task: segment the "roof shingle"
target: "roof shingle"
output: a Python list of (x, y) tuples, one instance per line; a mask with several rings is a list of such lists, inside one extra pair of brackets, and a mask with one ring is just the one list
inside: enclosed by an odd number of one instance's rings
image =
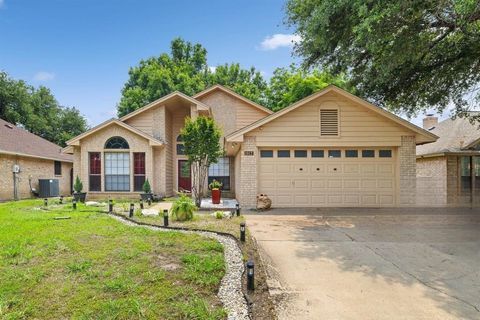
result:
[(69, 162), (73, 162), (73, 156), (61, 153), (61, 147), (36, 135), (14, 125), (0, 118), (0, 153), (4, 153), (26, 155), (33, 157), (43, 158)]

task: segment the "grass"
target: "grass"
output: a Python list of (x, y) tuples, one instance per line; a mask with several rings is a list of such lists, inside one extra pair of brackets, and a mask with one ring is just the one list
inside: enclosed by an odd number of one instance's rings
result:
[[(225, 263), (223, 259), (223, 248), (217, 241), (196, 235), (188, 235), (176, 232), (159, 232), (126, 226), (103, 213), (104, 208), (88, 207), (78, 203), (78, 210), (73, 211), (71, 205), (49, 205), (48, 210), (42, 209), (43, 200), (28, 200), (0, 204), (0, 319), (56, 319), (60, 318), (87, 319), (224, 319), (226, 314), (215, 294), (225, 271)], [(56, 220), (52, 218), (68, 216), (72, 219)]]

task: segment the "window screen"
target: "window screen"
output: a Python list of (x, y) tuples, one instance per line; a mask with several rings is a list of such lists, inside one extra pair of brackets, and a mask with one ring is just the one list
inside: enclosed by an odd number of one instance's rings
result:
[(350, 158), (354, 158), (358, 157), (358, 150), (346, 150), (345, 153), (345, 157)]
[(307, 156), (307, 151), (305, 150), (295, 150), (294, 152), (294, 156), (297, 158), (306, 158)]
[(331, 158), (340, 158), (341, 156), (341, 151), (339, 150), (328, 150), (328, 157)]
[(217, 163), (210, 165), (208, 172), (208, 183), (211, 183), (214, 179), (222, 183), (222, 190), (230, 190), (230, 157), (222, 157), (224, 158), (219, 158)]
[(130, 160), (129, 153), (120, 152), (122, 153), (105, 153), (105, 191), (130, 191), (130, 179), (129, 175), (130, 171), (130, 166), (129, 168)]
[(62, 173), (61, 162), (59, 161), (54, 161), (54, 175), (61, 175)]
[(271, 150), (260, 150), (260, 157), (265, 158), (272, 158), (273, 156), (273, 151)]
[(135, 153), (133, 154), (134, 158), (134, 191), (142, 191), (143, 185), (145, 181), (145, 153), (141, 152), (143, 153)]
[(101, 191), (101, 156), (100, 152), (90, 152), (89, 155), (89, 191)]
[(324, 156), (324, 150), (312, 150), (311, 153), (311, 157), (314, 158), (323, 158)]
[(277, 157), (280, 158), (289, 158), (290, 156), (290, 150), (278, 150), (277, 153)]
[(392, 156), (392, 151), (390, 150), (379, 150), (379, 157), (384, 158), (391, 158)]
[(375, 157), (375, 151), (373, 150), (362, 150), (362, 157), (365, 158), (371, 158)]

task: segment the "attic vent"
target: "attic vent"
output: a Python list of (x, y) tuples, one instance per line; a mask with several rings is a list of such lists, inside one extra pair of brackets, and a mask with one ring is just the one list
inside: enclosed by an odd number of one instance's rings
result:
[(339, 126), (338, 119), (338, 110), (336, 109), (320, 109), (320, 135), (323, 136), (338, 136), (339, 131), (338, 126)]

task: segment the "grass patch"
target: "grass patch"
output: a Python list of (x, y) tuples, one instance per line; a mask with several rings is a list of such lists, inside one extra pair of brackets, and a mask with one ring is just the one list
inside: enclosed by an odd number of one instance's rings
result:
[[(214, 240), (199, 236), (174, 232), (160, 232), (126, 226), (105, 215), (103, 207), (88, 207), (79, 203), (77, 210), (73, 210), (71, 204), (52, 204), (45, 210), (42, 200), (28, 200), (0, 204), (0, 319), (23, 319), (27, 318), (46, 319), (72, 318), (79, 319), (223, 319), (227, 316), (216, 295), (219, 283), (225, 271), (222, 246)], [(70, 216), (69, 220), (54, 220), (62, 216)]]

